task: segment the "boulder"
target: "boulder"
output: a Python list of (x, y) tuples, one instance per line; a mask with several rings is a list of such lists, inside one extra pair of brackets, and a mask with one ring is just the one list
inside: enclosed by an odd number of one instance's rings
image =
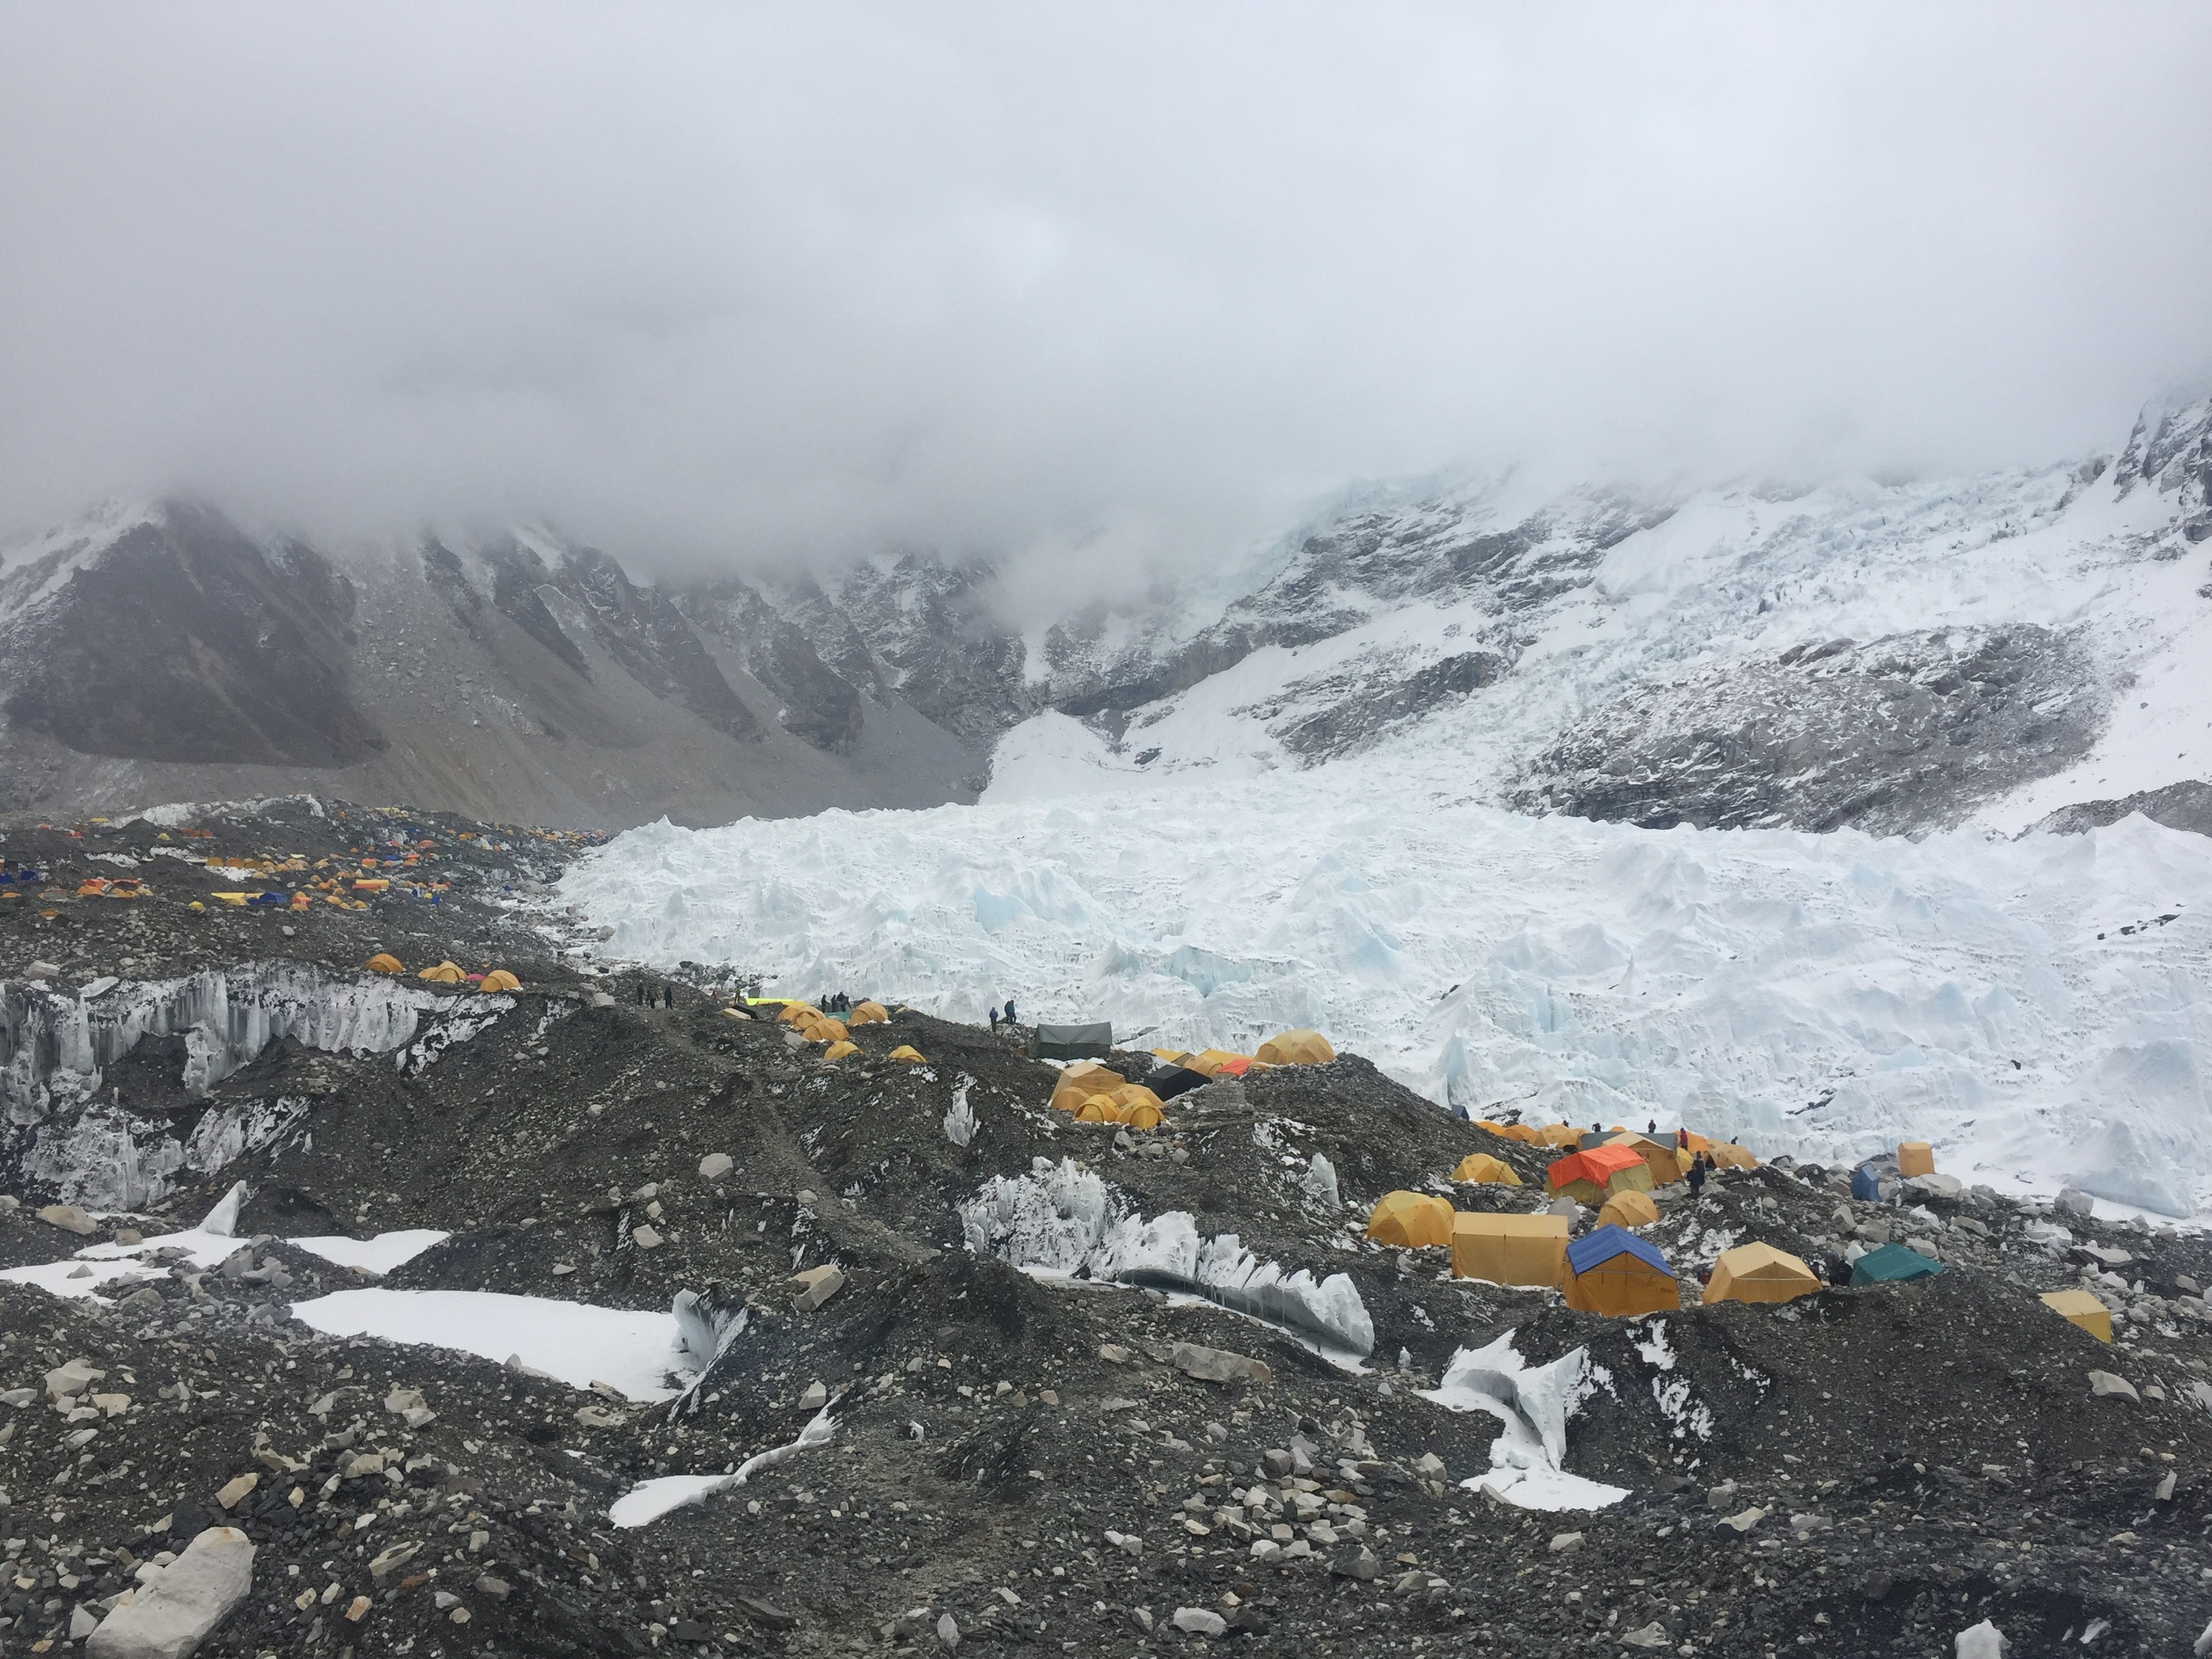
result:
[(702, 1178), (710, 1181), (719, 1181), (729, 1176), (734, 1169), (733, 1160), (728, 1154), (714, 1152), (706, 1156), (700, 1164), (698, 1172)]
[(2094, 1214), (2094, 1202), (2088, 1194), (2069, 1186), (2062, 1189), (2054, 1202), (2054, 1209), (2061, 1214), (2086, 1218)]
[(793, 1284), (799, 1288), (793, 1304), (795, 1312), (811, 1312), (818, 1309), (843, 1288), (847, 1279), (842, 1270), (832, 1264), (805, 1270), (792, 1278)]
[(230, 1527), (214, 1527), (200, 1533), (177, 1559), (116, 1607), (84, 1644), (88, 1659), (185, 1659), (251, 1592), (255, 1546), (244, 1532)]
[(42, 1207), (36, 1212), (39, 1219), (58, 1229), (79, 1235), (90, 1235), (95, 1229), (95, 1224), (84, 1210), (76, 1206), (53, 1205)]
[(1620, 1639), (1624, 1646), (1637, 1649), (1655, 1650), (1674, 1646), (1673, 1638), (1662, 1623), (1655, 1620), (1645, 1626), (1622, 1634)]
[(1985, 1619), (1978, 1624), (1958, 1633), (1955, 1641), (1955, 1659), (2004, 1659), (2011, 1644), (1993, 1623)]
[(1230, 1352), (1177, 1341), (1170, 1351), (1170, 1364), (1194, 1379), (1223, 1384), (1243, 1382), (1263, 1386), (1272, 1383), (1272, 1370), (1263, 1362)]
[(2140, 1402), (2140, 1397), (2134, 1385), (2123, 1377), (2106, 1371), (2093, 1370), (2087, 1373), (2093, 1397), (2124, 1397), (2132, 1401)]
[(1183, 1607), (1176, 1609), (1170, 1620), (1176, 1629), (1184, 1632), (1219, 1638), (1226, 1634), (1228, 1627), (1225, 1619), (1209, 1609), (1193, 1607)]

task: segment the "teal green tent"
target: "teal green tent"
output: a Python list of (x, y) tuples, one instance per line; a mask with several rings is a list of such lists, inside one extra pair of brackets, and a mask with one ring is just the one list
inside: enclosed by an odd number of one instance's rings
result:
[(1852, 1267), (1850, 1281), (1853, 1287), (1885, 1283), (1904, 1282), (1933, 1276), (1943, 1271), (1942, 1264), (1914, 1249), (1895, 1243), (1885, 1243), (1861, 1256)]

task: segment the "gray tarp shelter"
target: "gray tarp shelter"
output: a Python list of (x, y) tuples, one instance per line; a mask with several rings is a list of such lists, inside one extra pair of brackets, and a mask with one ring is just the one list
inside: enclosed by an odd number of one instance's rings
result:
[(1032, 1058), (1066, 1060), (1104, 1058), (1112, 1049), (1112, 1029), (1109, 1022), (1075, 1025), (1040, 1025), (1036, 1028), (1031, 1049)]

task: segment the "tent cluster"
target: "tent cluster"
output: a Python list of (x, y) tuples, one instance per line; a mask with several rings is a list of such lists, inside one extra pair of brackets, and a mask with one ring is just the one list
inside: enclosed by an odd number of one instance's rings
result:
[(1146, 1131), (1158, 1127), (1163, 1119), (1164, 1101), (1152, 1088), (1128, 1081), (1108, 1067), (1091, 1061), (1076, 1061), (1063, 1071), (1048, 1103), (1052, 1109), (1068, 1113), (1079, 1122), (1121, 1125)]
[(1156, 1059), (1193, 1073), (1206, 1082), (1221, 1077), (1241, 1078), (1253, 1071), (1283, 1066), (1328, 1064), (1336, 1058), (1334, 1048), (1323, 1036), (1311, 1030), (1294, 1029), (1267, 1040), (1251, 1054), (1212, 1048), (1194, 1053), (1164, 1048), (1151, 1050)]
[(1536, 1127), (1522, 1124), (1477, 1119), (1476, 1127), (1499, 1136), (1528, 1145), (1582, 1151), (1604, 1144), (1632, 1146), (1650, 1167), (1655, 1183), (1662, 1184), (1686, 1175), (1692, 1158), (1699, 1152), (1721, 1168), (1747, 1170), (1757, 1168), (1757, 1158), (1741, 1144), (1715, 1140), (1692, 1131), (1684, 1130), (1672, 1139), (1660, 1139), (1615, 1125), (1605, 1130), (1583, 1130), (1565, 1122)]
[[(501, 968), (481, 973), (469, 973), (448, 959), (418, 970), (415, 977), (433, 983), (449, 985), (468, 984), (485, 992), (519, 992), (523, 988), (518, 977), (510, 971)], [(400, 960), (390, 953), (379, 951), (363, 963), (365, 970), (392, 975), (400, 975), (406, 971)]]

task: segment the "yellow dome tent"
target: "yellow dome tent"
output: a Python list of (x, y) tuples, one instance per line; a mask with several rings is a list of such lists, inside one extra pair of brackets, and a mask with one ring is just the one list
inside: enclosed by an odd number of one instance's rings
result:
[(779, 1024), (795, 1024), (821, 1017), (819, 1010), (800, 1001), (786, 1001), (776, 1018)]
[(1438, 1197), (1401, 1190), (1386, 1194), (1374, 1207), (1365, 1231), (1367, 1237), (1388, 1245), (1412, 1248), (1451, 1244), (1454, 1210), (1447, 1201)]
[(1747, 1170), (1758, 1168), (1758, 1161), (1747, 1148), (1735, 1143), (1717, 1142), (1707, 1149), (1708, 1160), (1724, 1168)]
[(1260, 1045), (1254, 1058), (1268, 1065), (1328, 1064), (1336, 1057), (1332, 1045), (1316, 1031), (1299, 1028), (1281, 1034)]
[(1453, 1182), (1517, 1186), (1523, 1184), (1516, 1172), (1503, 1160), (1485, 1153), (1472, 1153), (1465, 1157), (1453, 1170), (1450, 1178)]
[(888, 1022), (889, 1013), (883, 1005), (871, 1000), (862, 1001), (852, 1009), (847, 1022), (849, 1025)]
[(926, 1064), (925, 1056), (911, 1046), (902, 1044), (893, 1048), (886, 1057), (890, 1060), (908, 1064)]
[(1754, 1243), (1723, 1252), (1717, 1260), (1702, 1301), (1708, 1304), (1720, 1302), (1774, 1303), (1786, 1302), (1821, 1290), (1820, 1281), (1803, 1260), (1765, 1243)]
[(1127, 1122), (1131, 1121), (1131, 1114), (1142, 1108), (1148, 1109), (1154, 1114), (1156, 1121), (1164, 1105), (1158, 1095), (1146, 1086), (1133, 1083), (1127, 1083), (1109, 1092), (1118, 1115), (1117, 1121)]
[(389, 975), (398, 975), (404, 972), (403, 963), (396, 957), (386, 952), (379, 952), (369, 958), (364, 965), (367, 970)]
[(496, 969), (484, 976), (478, 988), (484, 992), (520, 992), (522, 988), (519, 979), (511, 972), (505, 969)]
[(1907, 1178), (1936, 1173), (1931, 1146), (1925, 1141), (1907, 1141), (1900, 1144), (1896, 1151), (1899, 1177)]
[(804, 1033), (810, 1041), (832, 1042), (846, 1041), (850, 1033), (845, 1024), (836, 1019), (824, 1016), (804, 1027)]
[(1163, 1112), (1158, 1105), (1139, 1101), (1123, 1108), (1122, 1121), (1129, 1127), (1143, 1131), (1157, 1130), (1163, 1120)]
[(1048, 1104), (1054, 1109), (1073, 1113), (1094, 1094), (1109, 1094), (1126, 1083), (1121, 1074), (1093, 1061), (1084, 1060), (1067, 1065), (1054, 1085)]
[(1627, 1190), (1611, 1194), (1598, 1212), (1596, 1226), (1615, 1225), (1628, 1229), (1651, 1224), (1659, 1219), (1657, 1207), (1650, 1196), (1641, 1191)]
[(1547, 1213), (1510, 1214), (1465, 1212), (1455, 1215), (1451, 1237), (1453, 1276), (1506, 1285), (1559, 1286), (1565, 1283), (1569, 1231), (1567, 1218)]
[(1556, 1124), (1544, 1127), (1536, 1132), (1540, 1144), (1571, 1149), (1579, 1147), (1583, 1132), (1569, 1124)]
[(858, 1046), (848, 1040), (841, 1040), (835, 1042), (824, 1052), (823, 1058), (825, 1062), (839, 1060), (851, 1054), (860, 1052)]
[(459, 984), (465, 981), (465, 974), (459, 966), (448, 960), (422, 970), (416, 975), (419, 979), (445, 984)]
[(2069, 1289), (2045, 1293), (2039, 1298), (2045, 1305), (2102, 1342), (2112, 1342), (2112, 1310), (2092, 1293), (2080, 1289)]
[(1121, 1120), (1117, 1104), (1112, 1097), (1104, 1094), (1097, 1094), (1085, 1098), (1073, 1111), (1075, 1121), (1094, 1123), (1120, 1123)]
[(1196, 1054), (1186, 1056), (1181, 1062), (1186, 1068), (1210, 1078), (1213, 1078), (1225, 1063), (1241, 1060), (1248, 1061), (1253, 1057), (1217, 1048), (1209, 1048)]

